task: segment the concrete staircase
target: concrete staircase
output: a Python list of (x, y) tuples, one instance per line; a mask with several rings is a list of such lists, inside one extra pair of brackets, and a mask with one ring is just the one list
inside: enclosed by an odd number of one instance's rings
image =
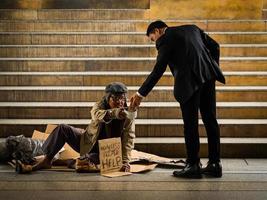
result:
[[(1, 9), (0, 14), (0, 136), (24, 134), (30, 137), (34, 129), (44, 130), (47, 123), (57, 124), (62, 123), (70, 124), (79, 127), (85, 127), (90, 121), (90, 110), (94, 102), (103, 96), (104, 85), (115, 80), (123, 82), (129, 87), (129, 96), (135, 92), (153, 67), (156, 54), (155, 45), (150, 43), (145, 36), (146, 27), (151, 21), (148, 9), (70, 9), (66, 10), (58, 9), (35, 9), (31, 10), (17, 9)], [(221, 44), (221, 67), (226, 75), (227, 85), (217, 85), (218, 117), (221, 129), (222, 157), (267, 157), (267, 32), (265, 20), (217, 20), (171, 19), (166, 21), (169, 26), (194, 23), (206, 31)], [(172, 92), (172, 86), (173, 78), (168, 70), (154, 89), (144, 101), (140, 109), (136, 123), (136, 148), (142, 150), (160, 155), (172, 157), (184, 157), (183, 125), (179, 105), (174, 99)], [(203, 125), (200, 119), (201, 153), (202, 158), (207, 156), (207, 144)]]

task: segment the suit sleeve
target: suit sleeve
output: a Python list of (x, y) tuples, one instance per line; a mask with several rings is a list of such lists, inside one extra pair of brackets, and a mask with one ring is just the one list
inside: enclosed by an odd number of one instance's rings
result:
[(218, 43), (202, 30), (200, 29), (202, 39), (205, 45), (208, 49), (209, 50), (212, 57), (217, 63), (219, 66), (220, 52), (220, 47)]
[(159, 47), (156, 63), (152, 71), (148, 77), (146, 79), (138, 91), (142, 96), (147, 96), (148, 94), (153, 88), (157, 83), (162, 76), (166, 69), (168, 63), (168, 59), (170, 55), (170, 52), (171, 46), (167, 39), (167, 37), (163, 44)]

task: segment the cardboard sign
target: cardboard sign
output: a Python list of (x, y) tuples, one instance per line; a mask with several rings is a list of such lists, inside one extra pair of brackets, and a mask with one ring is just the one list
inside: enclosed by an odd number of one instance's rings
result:
[(111, 178), (125, 176), (133, 174), (129, 172), (115, 171), (117, 172), (108, 172), (100, 175)]
[(132, 174), (129, 172), (120, 172), (120, 170), (122, 166), (122, 153), (121, 142), (121, 138), (111, 138), (109, 139), (99, 140), (99, 149), (100, 165), (100, 169), (101, 175), (110, 177), (114, 177), (128, 175)]
[(101, 173), (110, 172), (119, 171), (122, 166), (122, 156), (121, 143), (121, 139), (119, 138), (113, 138), (109, 139), (99, 140), (99, 144), (100, 160), (100, 166)]

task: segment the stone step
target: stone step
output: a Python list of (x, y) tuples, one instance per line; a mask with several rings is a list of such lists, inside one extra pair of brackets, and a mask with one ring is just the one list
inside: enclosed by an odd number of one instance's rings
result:
[(148, 10), (144, 9), (63, 9), (65, 10), (57, 9), (0, 9), (0, 20), (127, 20), (146, 19), (150, 16)]
[(116, 9), (127, 8), (132, 9), (137, 8), (148, 9), (150, 6), (150, 0), (137, 0), (139, 1), (133, 0), (122, 1), (120, 0), (112, 0), (112, 4), (109, 0), (101, 0), (101, 3), (97, 0), (77, 0), (73, 1), (65, 0), (38, 0), (34, 1), (30, 0), (1, 0), (0, 8), (3, 9)]
[[(146, 37), (145, 32), (64, 32), (25, 32), (0, 32), (0, 45), (10, 45), (14, 44), (19, 45), (19, 44), (26, 45), (48, 45), (52, 44), (56, 45), (60, 44), (65, 45), (73, 45), (90, 44), (149, 44), (150, 42), (148, 38)], [(237, 44), (245, 44), (252, 43), (256, 44), (267, 43), (267, 32), (208, 32), (209, 35), (221, 44), (225, 43), (228, 44), (232, 43)]]
[(231, 43), (236, 44), (241, 43), (239, 44), (256, 43), (254, 44), (258, 43), (258, 44), (262, 43), (266, 44), (267, 42), (267, 32), (208, 32), (208, 33), (210, 36), (221, 44), (224, 43), (229, 44)]
[[(90, 119), (0, 119), (0, 137), (6, 137), (10, 135), (16, 135), (23, 134), (30, 138), (34, 130), (45, 131), (46, 125), (49, 124), (62, 124), (62, 123), (71, 125), (75, 127), (86, 128), (89, 123), (90, 123)], [(227, 137), (235, 138), (237, 141), (239, 137), (257, 138), (261, 137), (266, 139), (267, 129), (267, 119), (218, 119), (219, 124), (222, 138)], [(163, 139), (167, 137), (183, 137), (183, 123), (182, 119), (136, 119), (136, 137), (152, 137), (160, 137)], [(201, 120), (199, 122), (199, 128), (200, 136), (203, 137), (205, 136), (205, 129), (203, 124)]]
[[(126, 71), (94, 71), (90, 72), (0, 72), (0, 86), (105, 86), (111, 82), (119, 81), (124, 83), (128, 86), (137, 85), (141, 85), (150, 73), (149, 71), (134, 72)], [(267, 86), (267, 71), (241, 72), (238, 71), (234, 72), (223, 72), (226, 77), (226, 82), (228, 86), (234, 85), (243, 86)], [(158, 85), (163, 86), (173, 86), (173, 77), (171, 72), (165, 72), (163, 76), (159, 81)]]
[[(153, 57), (157, 55), (157, 51), (154, 45), (0, 45), (0, 57), (71, 57), (69, 56), (78, 57), (99, 57), (103, 56), (108, 57)], [(220, 44), (221, 50), (221, 56), (255, 56), (262, 57), (267, 56), (267, 44)]]
[[(256, 158), (266, 158), (267, 154), (266, 147), (267, 149), (267, 138), (221, 138), (221, 156), (225, 158), (249, 158), (247, 157)], [(160, 137), (156, 138), (146, 137), (148, 138), (137, 138), (136, 145), (135, 145), (138, 150), (162, 156), (171, 157), (186, 157), (184, 138), (179, 138), (175, 137), (165, 138)], [(200, 141), (201, 142), (200, 147), (200, 154), (199, 152), (200, 157), (204, 157), (208, 155), (208, 146), (206, 138), (201, 138)]]
[[(1, 164), (1, 173), (0, 186), (2, 189), (0, 195), (6, 199), (11, 199), (22, 200), (36, 195), (41, 200), (49, 198), (53, 200), (59, 197), (66, 200), (77, 199), (77, 195), (82, 197), (87, 196), (96, 196), (99, 200), (108, 199), (134, 199), (134, 198), (151, 200), (152, 199), (165, 199), (167, 195), (169, 199), (183, 199), (183, 196), (190, 195), (191, 199), (207, 199), (211, 197), (219, 200), (226, 199), (233, 199), (237, 196), (241, 199), (265, 200), (266, 196), (267, 179), (266, 172), (266, 159), (259, 159), (239, 158), (235, 159), (229, 158), (222, 158), (223, 172), (223, 177), (219, 179), (203, 176), (203, 179), (178, 179), (172, 176), (173, 170), (180, 170), (180, 167), (169, 167), (159, 166), (151, 171), (117, 178), (109, 178), (101, 176), (99, 173), (86, 173), (80, 174), (74, 173), (74, 170), (55, 166), (53, 170), (42, 170), (34, 172), (29, 175), (16, 175), (10, 165)], [(202, 165), (206, 164), (206, 160), (207, 154), (201, 156)], [(179, 159), (176, 153), (175, 160)]]
[[(90, 111), (95, 102), (0, 102), (0, 119), (86, 119), (91, 118)], [(218, 119), (267, 119), (267, 102), (217, 102), (217, 115)], [(173, 119), (182, 118), (179, 103), (175, 102), (143, 102), (138, 112), (138, 119)]]
[[(58, 58), (52, 57), (54, 58), (0, 58), (0, 71), (4, 71), (25, 72), (32, 72), (57, 71), (61, 72), (72, 71), (148, 71), (152, 69), (155, 63), (155, 58), (131, 58), (127, 57), (123, 58), (122, 57), (106, 58), (102, 57), (96, 58), (75, 58), (71, 57), (67, 58)], [(267, 57), (221, 57), (220, 61), (220, 65), (223, 71), (267, 71)]]
[(197, 6), (195, 6), (195, 0), (187, 0), (186, 2), (174, 1), (163, 1), (159, 0), (153, 1), (148, 0), (142, 1), (138, 0), (122, 1), (114, 0), (116, 1), (104, 0), (100, 1), (94, 0), (78, 0), (74, 1), (68, 0), (9, 0), (2, 0), (1, 3), (0, 8), (11, 9), (17, 8), (18, 9), (36, 9), (40, 10), (45, 8), (52, 9), (77, 9), (98, 8), (96, 9), (111, 8), (115, 9), (122, 8), (127, 8), (131, 9), (136, 8), (149, 9), (151, 19), (259, 19), (261, 14), (262, 5), (262, 1), (241, 3), (237, 0), (229, 2), (222, 2), (219, 0), (210, 4), (210, 2), (202, 1), (197, 2)]
[[(70, 20), (7, 20), (0, 20), (0, 32), (21, 31), (27, 31), (48, 32), (53, 31), (68, 32), (73, 31), (78, 32), (82, 31), (111, 32), (145, 32), (149, 23), (152, 21), (148, 20)], [(243, 31), (252, 32), (250, 31), (266, 32), (266, 20), (164, 20), (170, 26), (177, 26), (187, 24), (195, 24), (205, 31)]]
[[(102, 98), (104, 94), (104, 86), (2, 86), (0, 89), (0, 102), (30, 102), (28, 101), (49, 102), (61, 101), (65, 102), (78, 101), (95, 101)], [(216, 86), (217, 94), (217, 101), (238, 102), (267, 102), (267, 86)], [(143, 101), (156, 102), (171, 102), (175, 101), (173, 95), (173, 86), (156, 86), (150, 94)], [(139, 86), (128, 86), (130, 97), (135, 91), (139, 89)]]
[(82, 44), (139, 44), (146, 44), (150, 43), (149, 39), (146, 36), (144, 32), (66, 32), (68, 33), (60, 32), (51, 32), (47, 33), (43, 32), (2, 32), (0, 35), (0, 42), (2, 45), (7, 44), (34, 44), (38, 45), (43, 44), (41, 45), (52, 44)]
[[(150, 10), (144, 9), (0, 9), (0, 20), (99, 20), (103, 19), (110, 20), (131, 20), (138, 19), (142, 20), (151, 18), (150, 14)], [(266, 16), (267, 9), (262, 9), (262, 19), (267, 19)], [(179, 17), (176, 18), (179, 19)], [(154, 19), (149, 19), (152, 20)]]

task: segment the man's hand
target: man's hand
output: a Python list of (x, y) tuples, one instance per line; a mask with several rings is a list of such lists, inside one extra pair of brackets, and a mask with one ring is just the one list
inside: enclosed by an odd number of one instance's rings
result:
[(126, 113), (124, 108), (115, 108), (107, 110), (106, 114), (104, 118), (105, 121), (107, 122), (113, 119), (118, 119), (123, 120), (121, 119), (126, 119), (127, 115), (127, 113)]
[(121, 168), (120, 171), (125, 172), (130, 172), (130, 164), (128, 163), (124, 163)]
[(126, 119), (127, 115), (127, 114), (123, 108), (122, 107), (119, 111), (118, 115), (118, 119)]
[(130, 109), (133, 109), (134, 110), (137, 106), (138, 108), (142, 100), (142, 97), (138, 96), (138, 95), (136, 92), (130, 99)]

